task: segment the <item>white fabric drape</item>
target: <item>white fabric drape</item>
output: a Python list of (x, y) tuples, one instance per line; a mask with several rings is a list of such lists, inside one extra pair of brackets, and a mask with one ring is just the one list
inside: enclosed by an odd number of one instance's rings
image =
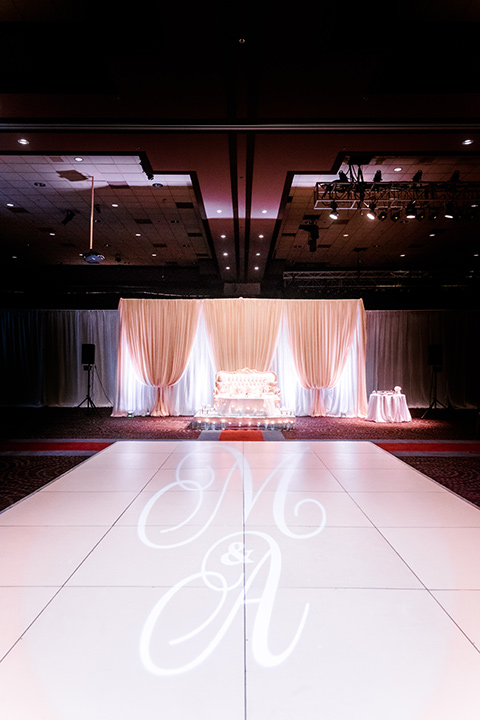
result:
[[(81, 343), (94, 343), (96, 347), (96, 367), (94, 372), (93, 399), (97, 407), (114, 405), (114, 414), (149, 415), (154, 403), (156, 389), (145, 385), (135, 376), (128, 354), (122, 361), (121, 386), (116, 388), (117, 353), (119, 345), (119, 310), (66, 310), (0, 309), (0, 402), (1, 406), (75, 406), (85, 398), (87, 375), (81, 364)], [(432, 369), (427, 362), (429, 344), (441, 344), (443, 349), (443, 364), (438, 376), (437, 396), (440, 401), (455, 408), (475, 408), (479, 402), (478, 333), (480, 314), (477, 310), (379, 310), (366, 312), (367, 332), (367, 355), (366, 359), (367, 395), (373, 390), (390, 390), (399, 384), (405, 393), (410, 408), (427, 407), (431, 400)], [(215, 369), (204, 323), (201, 317), (190, 359), (180, 380), (167, 392), (171, 415), (191, 415), (204, 404), (212, 402)], [(312, 391), (304, 389), (299, 382), (282, 320), (280, 333), (271, 368), (277, 373), (283, 404), (294, 409), (298, 416), (311, 414)], [(339, 383), (334, 388), (322, 390), (326, 415), (354, 417), (358, 413), (353, 398), (358, 386), (356, 353), (361, 344), (355, 339)], [(357, 324), (356, 337), (360, 331)]]
[(150, 414), (157, 416), (165, 416), (170, 414), (169, 404), (166, 397), (166, 389), (177, 383), (185, 370), (189, 359), (196, 333), (200, 308), (199, 302), (194, 300), (122, 300), (120, 302), (121, 329), (120, 348), (123, 364), (123, 354), (127, 351), (136, 373), (143, 383), (156, 388), (156, 399)]
[[(298, 376), (303, 387), (314, 391), (311, 415), (322, 416), (326, 414), (323, 389), (330, 389), (337, 385), (343, 372), (348, 357), (352, 349), (354, 334), (359, 318), (359, 313), (363, 314), (363, 304), (361, 300), (286, 300), (285, 309), (288, 325), (289, 340)], [(357, 403), (359, 415), (366, 416), (366, 395)], [(359, 379), (364, 371), (364, 366), (359, 371)], [(362, 395), (365, 391), (365, 386), (363, 382)]]
[(273, 299), (239, 299), (219, 299), (203, 301), (206, 325), (214, 359), (217, 370), (233, 371), (247, 367), (263, 372), (268, 370), (275, 350), (282, 314), (282, 301)]
[[(292, 397), (292, 407), (297, 414), (317, 414), (320, 405), (322, 414), (343, 414), (349, 416), (365, 416), (367, 409), (365, 385), (365, 315), (362, 301), (295, 301), (289, 316), (287, 308), (291, 300), (241, 299), (202, 300), (203, 318), (199, 323), (190, 359), (181, 380), (170, 384), (163, 394), (164, 414), (194, 414), (201, 406), (212, 402), (215, 372), (219, 370), (236, 370), (245, 367), (262, 371), (279, 367), (279, 386), (284, 406), (288, 397)], [(115, 416), (130, 414), (154, 414), (155, 402), (152, 395), (139, 388), (138, 403), (131, 392), (133, 387), (132, 370), (141, 383), (153, 384), (136, 360), (129, 356), (130, 347), (122, 336), (119, 351), (116, 403), (113, 412)], [(301, 379), (298, 363), (303, 348), (304, 353), (309, 355), (305, 362), (313, 382), (309, 385)], [(299, 327), (292, 361), (292, 340), (286, 329), (296, 322)], [(282, 327), (282, 348), (275, 352)], [(298, 386), (299, 376), (305, 389), (304, 393)], [(133, 333), (130, 343), (138, 336)], [(288, 366), (287, 373), (281, 370)], [(147, 301), (162, 303), (166, 301)], [(141, 347), (139, 353), (144, 357)]]
[(0, 310), (0, 334), (2, 341), (0, 349), (0, 376), (2, 384), (0, 402), (4, 406), (76, 406), (85, 399), (87, 392), (87, 375), (81, 362), (82, 343), (95, 344), (95, 365), (93, 369), (91, 395), (96, 407), (111, 407), (115, 398), (117, 353), (119, 334), (119, 314), (117, 310), (50, 310)]

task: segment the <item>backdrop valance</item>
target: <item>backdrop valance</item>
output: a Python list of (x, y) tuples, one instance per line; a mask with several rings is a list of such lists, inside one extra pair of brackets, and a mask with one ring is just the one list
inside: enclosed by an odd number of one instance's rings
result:
[[(113, 415), (123, 415), (128, 413), (126, 402), (129, 366), (141, 383), (156, 388), (150, 414), (157, 415), (175, 414), (173, 410), (174, 398), (168, 391), (181, 379), (195, 345), (208, 344), (214, 371), (250, 367), (260, 371), (271, 370), (283, 330), (299, 382), (304, 389), (314, 391), (309, 415), (326, 415), (325, 398), (321, 391), (333, 388), (339, 383), (348, 361), (354, 378), (351, 401), (356, 415), (365, 417), (367, 410), (365, 374), (366, 336), (363, 300), (291, 300), (237, 298), (233, 299), (184, 300), (120, 300), (121, 327), (118, 360), (116, 401)], [(208, 384), (208, 393), (213, 393), (211, 371), (205, 371), (204, 381)], [(192, 414), (199, 408), (191, 408)]]

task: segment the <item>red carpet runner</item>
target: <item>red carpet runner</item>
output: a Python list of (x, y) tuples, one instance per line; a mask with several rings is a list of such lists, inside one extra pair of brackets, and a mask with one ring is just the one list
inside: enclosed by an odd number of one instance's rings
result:
[(235, 429), (233, 430), (222, 430), (219, 437), (219, 441), (263, 441), (264, 439), (263, 435), (261, 430), (245, 430)]

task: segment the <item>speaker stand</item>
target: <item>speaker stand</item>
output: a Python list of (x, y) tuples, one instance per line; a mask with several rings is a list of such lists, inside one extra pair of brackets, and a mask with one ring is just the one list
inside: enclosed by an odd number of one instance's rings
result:
[(438, 400), (437, 395), (437, 375), (439, 368), (434, 366), (432, 369), (433, 393), (433, 398), (429, 406), (425, 412), (422, 416), (422, 420), (430, 410), (435, 409), (439, 406), (443, 407), (444, 409), (448, 409), (442, 402)]
[(92, 373), (93, 365), (90, 364), (83, 367), (87, 370), (87, 394), (83, 401), (76, 406), (79, 408), (86, 403), (87, 409), (97, 409), (95, 405), (91, 396), (92, 382)]

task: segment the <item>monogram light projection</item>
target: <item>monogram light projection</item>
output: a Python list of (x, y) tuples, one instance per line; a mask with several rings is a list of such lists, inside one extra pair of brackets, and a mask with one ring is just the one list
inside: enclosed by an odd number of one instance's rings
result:
[[(306, 625), (310, 606), (308, 602), (299, 610), (296, 629), (286, 647), (276, 653), (270, 649), (269, 633), (282, 571), (282, 550), (276, 539), (268, 531), (249, 529), (249, 519), (255, 506), (268, 487), (274, 526), (288, 539), (297, 542), (317, 536), (326, 525), (326, 510), (316, 498), (304, 497), (296, 502), (290, 510), (296, 518), (307, 505), (316, 509), (316, 524), (301, 532), (289, 525), (287, 508), (292, 477), (301, 454), (286, 455), (259, 485), (245, 456), (233, 447), (227, 447), (231, 457), (231, 467), (223, 470), (207, 467), (199, 480), (192, 477), (188, 467), (189, 455), (184, 456), (177, 465), (175, 481), (162, 487), (146, 504), (138, 521), (138, 537), (143, 544), (165, 554), (175, 548), (191, 546), (191, 552), (198, 556), (198, 571), (184, 576), (159, 599), (146, 619), (140, 639), (140, 655), (145, 668), (154, 675), (166, 677), (185, 673), (199, 665), (220, 646), (235, 617), (247, 605), (256, 606), (256, 615), (251, 636), (250, 648), (256, 662), (265, 668), (278, 666), (291, 655)], [(202, 587), (211, 593), (212, 610), (202, 618), (193, 607), (184, 625), (191, 625), (193, 615), (195, 625), (181, 635), (168, 619), (183, 590), (191, 587)], [(235, 532), (227, 532), (210, 544), (202, 542), (207, 530), (215, 520), (219, 522), (226, 499), (238, 481), (238, 475), (243, 476), (241, 528)], [(155, 529), (162, 540), (152, 538), (149, 522), (152, 512), (160, 510), (169, 493), (175, 493), (177, 498), (187, 495), (192, 504), (187, 504), (184, 520)], [(183, 663), (169, 665), (179, 654), (170, 652), (180, 646), (185, 648)], [(208, 492), (219, 489), (215, 504), (208, 502)], [(201, 636), (200, 650), (197, 643), (190, 653), (187, 643)]]

